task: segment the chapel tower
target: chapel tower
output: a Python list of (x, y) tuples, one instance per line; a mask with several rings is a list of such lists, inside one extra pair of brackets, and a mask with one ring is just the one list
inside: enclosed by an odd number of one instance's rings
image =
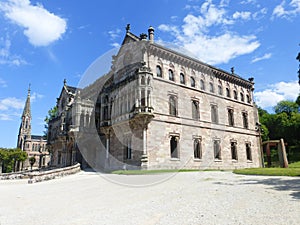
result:
[(18, 140), (17, 147), (21, 149), (21, 150), (25, 150), (25, 146), (24, 145), (26, 140), (31, 139), (31, 115), (30, 96), (30, 85), (29, 85), (27, 97), (23, 112), (21, 119), (21, 122), (19, 130)]

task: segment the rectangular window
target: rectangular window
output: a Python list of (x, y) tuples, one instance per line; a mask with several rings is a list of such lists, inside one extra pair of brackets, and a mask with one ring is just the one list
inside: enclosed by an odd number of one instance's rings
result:
[(248, 129), (248, 116), (247, 112), (242, 112), (243, 122), (243, 127), (247, 129)]
[(200, 138), (196, 138), (195, 140), (194, 138), (194, 159), (201, 159), (202, 157), (202, 151), (201, 140)]
[(199, 111), (199, 102), (195, 100), (192, 100), (192, 118), (195, 120), (199, 120), (200, 116)]
[(211, 122), (214, 123), (218, 123), (218, 110), (217, 105), (211, 105)]
[(221, 160), (221, 153), (220, 140), (214, 140), (213, 146), (214, 148), (214, 158), (218, 160)]
[(246, 143), (246, 154), (247, 160), (252, 161), (252, 156), (250, 143)]
[(171, 158), (179, 158), (178, 143), (178, 139), (180, 139), (176, 136), (171, 136), (170, 143), (170, 152)]
[(229, 108), (228, 111), (228, 122), (229, 126), (234, 126), (234, 113), (233, 109)]
[(233, 160), (238, 160), (237, 151), (237, 143), (235, 141), (231, 141), (231, 155)]
[(170, 96), (169, 101), (169, 114), (173, 116), (177, 116), (177, 98), (174, 96)]

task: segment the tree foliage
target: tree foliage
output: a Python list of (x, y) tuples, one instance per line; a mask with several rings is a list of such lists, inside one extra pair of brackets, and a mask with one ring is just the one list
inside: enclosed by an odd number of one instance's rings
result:
[(0, 166), (2, 163), (2, 172), (4, 173), (15, 172), (19, 170), (20, 168), (20, 163), (25, 161), (27, 158), (27, 153), (18, 148), (7, 149), (5, 148), (0, 148)]
[(48, 129), (48, 125), (50, 120), (54, 119), (57, 115), (58, 109), (56, 105), (55, 107), (54, 107), (49, 110), (48, 111), (48, 115), (45, 117), (44, 122), (46, 123), (45, 126), (45, 130), (44, 132), (47, 137)]
[(295, 102), (291, 101), (281, 101), (274, 107), (275, 113), (273, 114), (268, 113), (267, 111), (260, 108), (259, 107), (258, 112), (263, 131), (262, 136), (262, 141), (271, 140), (278, 140), (282, 137), (287, 144), (287, 148), (289, 155), (297, 155), (297, 160), (300, 160), (300, 115), (299, 106), (298, 101), (299, 103), (299, 96)]

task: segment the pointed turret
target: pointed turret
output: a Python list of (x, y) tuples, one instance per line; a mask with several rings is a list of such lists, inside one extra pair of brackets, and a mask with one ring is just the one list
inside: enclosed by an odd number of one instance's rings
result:
[(30, 140), (31, 138), (31, 115), (30, 96), (30, 85), (29, 85), (27, 97), (26, 101), (22, 115), (20, 127), (19, 131), (17, 147), (23, 150), (24, 150), (24, 144), (26, 140)]
[(30, 87), (30, 83), (29, 85), (28, 92), (26, 101), (22, 116), (22, 117), (26, 116), (24, 117), (28, 116), (31, 117), (31, 113), (30, 98), (30, 90), (31, 92)]

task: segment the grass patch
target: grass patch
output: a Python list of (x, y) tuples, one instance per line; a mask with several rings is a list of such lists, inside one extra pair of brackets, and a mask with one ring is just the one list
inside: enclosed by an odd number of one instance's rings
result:
[(152, 174), (169, 173), (186, 172), (196, 172), (201, 170), (193, 169), (181, 169), (177, 170), (167, 169), (163, 169), (161, 170), (118, 170), (110, 172), (113, 174), (126, 175), (139, 175)]
[(300, 162), (294, 162), (296, 163), (289, 164), (289, 168), (253, 168), (239, 169), (232, 171), (237, 174), (250, 175), (257, 175), (276, 176), (300, 176)]

